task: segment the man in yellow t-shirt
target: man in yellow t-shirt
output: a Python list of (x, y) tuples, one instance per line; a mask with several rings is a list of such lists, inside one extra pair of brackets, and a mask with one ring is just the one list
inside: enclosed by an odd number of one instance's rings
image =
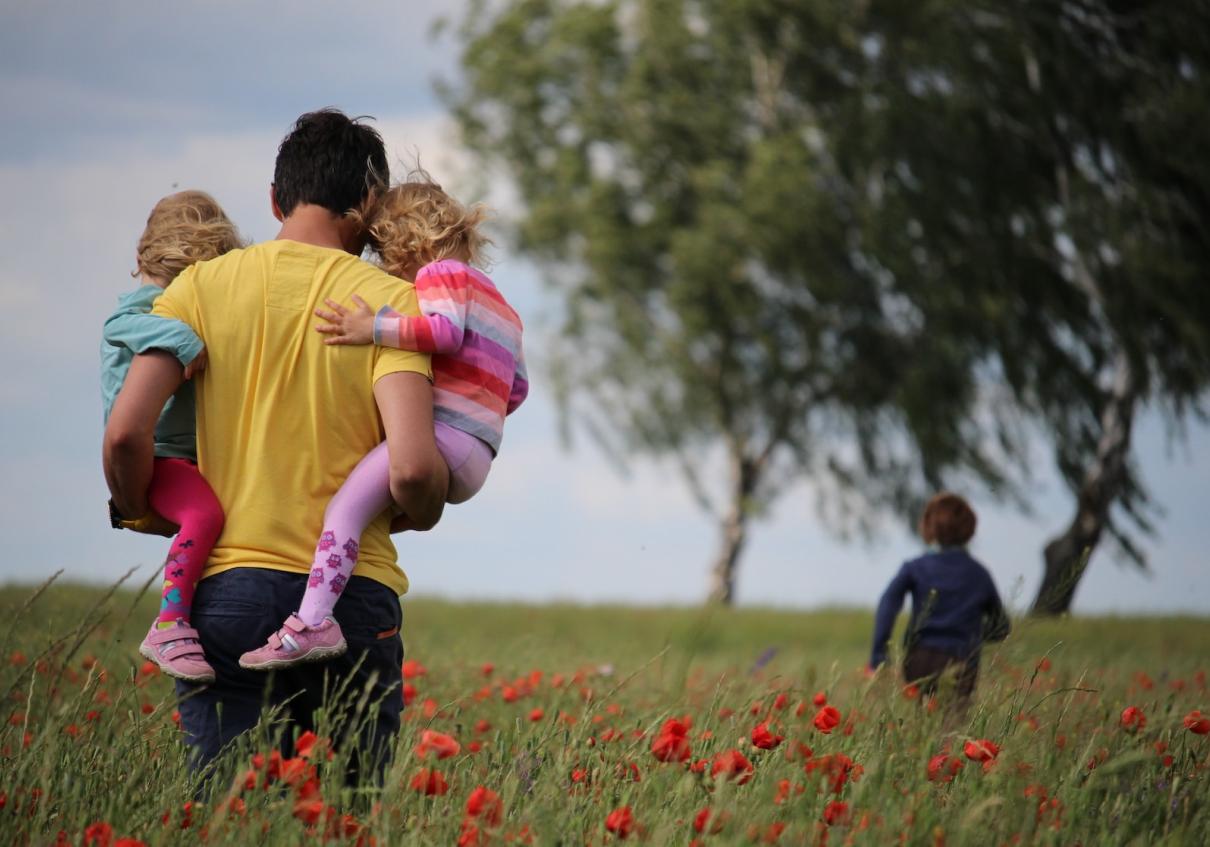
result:
[[(217, 677), (205, 688), (178, 681), (182, 725), (199, 767), (257, 722), (265, 705), (283, 704), (300, 731), (311, 728), (324, 693), (344, 689), (347, 702), (326, 704), (338, 713), (369, 694), (374, 716), (360, 737), (353, 768), (381, 774), (402, 709), (399, 596), (408, 586), (389, 538), (390, 515), (384, 512), (363, 534), (358, 564), (333, 612), (350, 648), (345, 655), (322, 664), (304, 665), (270, 676), (239, 668), (239, 655), (261, 644), (300, 603), (326, 505), (359, 460), (386, 436), (390, 458), (390, 494), (413, 527), (428, 529), (440, 519), (448, 474), (434, 443), (429, 357), (378, 346), (328, 347), (312, 328), (312, 312), (326, 300), (348, 301), (352, 294), (419, 313), (411, 286), (358, 259), (365, 236), (345, 212), (362, 204), (372, 186), (384, 184), (388, 168), (380, 136), (334, 109), (302, 115), (279, 149), (271, 195), (274, 214), (283, 223), (277, 239), (192, 266), (173, 281), (156, 303), (153, 314), (187, 323), (206, 345), (210, 364), (197, 383), (198, 466), (224, 508), (227, 520), (196, 592), (189, 636), (197, 639)], [(154, 424), (164, 404), (182, 381), (182, 367), (172, 355), (154, 351), (136, 357), (105, 429), (104, 464), (116, 511), (130, 520), (146, 516)]]

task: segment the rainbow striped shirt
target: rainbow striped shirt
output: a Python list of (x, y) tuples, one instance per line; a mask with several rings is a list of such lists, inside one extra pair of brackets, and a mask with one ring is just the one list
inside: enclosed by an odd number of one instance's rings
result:
[(519, 407), (528, 394), (528, 381), (522, 353), (522, 322), (487, 276), (461, 262), (447, 259), (428, 264), (419, 271), (414, 282), (421, 316), (404, 316), (385, 306), (375, 315), (374, 342), (379, 345), (432, 354), (434, 397), (434, 419), (484, 440), (495, 452), (499, 452), (505, 417)]

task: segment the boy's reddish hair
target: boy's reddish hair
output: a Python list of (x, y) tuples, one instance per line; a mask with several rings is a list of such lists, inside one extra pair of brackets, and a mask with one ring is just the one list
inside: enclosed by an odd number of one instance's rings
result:
[(926, 544), (937, 544), (944, 547), (959, 546), (966, 544), (974, 535), (977, 523), (977, 516), (967, 501), (958, 495), (948, 492), (940, 492), (930, 499), (925, 508), (920, 521), (920, 533)]

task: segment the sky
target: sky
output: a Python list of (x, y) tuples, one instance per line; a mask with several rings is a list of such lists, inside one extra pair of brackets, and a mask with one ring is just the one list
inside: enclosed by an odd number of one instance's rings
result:
[[(277, 144), (299, 113), (327, 105), (375, 117), (397, 168), (416, 160), (464, 200), (498, 201), (507, 220), (510, 192), (498, 176), (485, 176), (463, 152), (432, 85), (437, 78), (457, 81), (457, 45), (433, 30), (434, 10), (458, 16), (458, 4), (274, 2), (255, 3), (51, 2), (21, 4), (0, 0), (0, 249), (0, 356), (11, 365), (1, 371), (0, 532), (6, 541), (0, 583), (39, 583), (61, 568), (65, 579), (110, 584), (134, 566), (138, 583), (158, 572), (168, 542), (109, 529), (100, 463), (101, 420), (97, 353), (102, 322), (133, 282), (134, 246), (153, 203), (174, 189), (199, 188), (214, 194), (249, 239), (264, 240), (277, 233), (267, 199)], [(469, 503), (450, 508), (432, 533), (395, 536), (415, 594), (465, 599), (692, 605), (704, 597), (717, 530), (678, 481), (673, 467), (653, 460), (636, 461), (622, 474), (585, 437), (565, 446), (543, 374), (546, 333), (557, 304), (534, 268), (503, 245), (496, 251), (492, 277), (525, 319), (532, 398), (508, 421), (503, 448), (483, 491)], [(1077, 613), (1210, 613), (1206, 504), (1210, 496), (1210, 427), (1191, 425), (1185, 441), (1173, 441), (1159, 415), (1145, 411), (1137, 427), (1137, 457), (1162, 513), (1146, 546), (1153, 565), (1148, 575), (1098, 552), (1073, 604)], [(892, 521), (873, 540), (841, 543), (821, 526), (808, 479), (755, 523), (737, 582), (739, 604), (810, 609), (836, 605), (870, 607), (901, 562), (920, 552), (920, 543)], [(987, 565), (1010, 606), (1027, 607), (1041, 575), (1041, 546), (1069, 520), (1071, 506), (1039, 442), (1030, 516), (973, 495), (981, 523), (971, 551)]]

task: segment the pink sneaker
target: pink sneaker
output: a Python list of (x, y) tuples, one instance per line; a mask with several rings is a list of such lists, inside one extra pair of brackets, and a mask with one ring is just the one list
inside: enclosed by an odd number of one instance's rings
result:
[(140, 655), (157, 664), (163, 673), (174, 678), (197, 683), (206, 683), (215, 681), (215, 672), (206, 659), (196, 630), (182, 619), (178, 619), (174, 625), (160, 630), (154, 622), (139, 648)]
[(319, 625), (307, 626), (296, 614), (292, 614), (285, 621), (282, 628), (270, 636), (267, 643), (261, 647), (243, 654), (238, 663), (245, 669), (268, 670), (289, 667), (297, 664), (320, 661), (336, 657), (346, 652), (347, 644), (337, 622), (331, 617), (326, 617)]

